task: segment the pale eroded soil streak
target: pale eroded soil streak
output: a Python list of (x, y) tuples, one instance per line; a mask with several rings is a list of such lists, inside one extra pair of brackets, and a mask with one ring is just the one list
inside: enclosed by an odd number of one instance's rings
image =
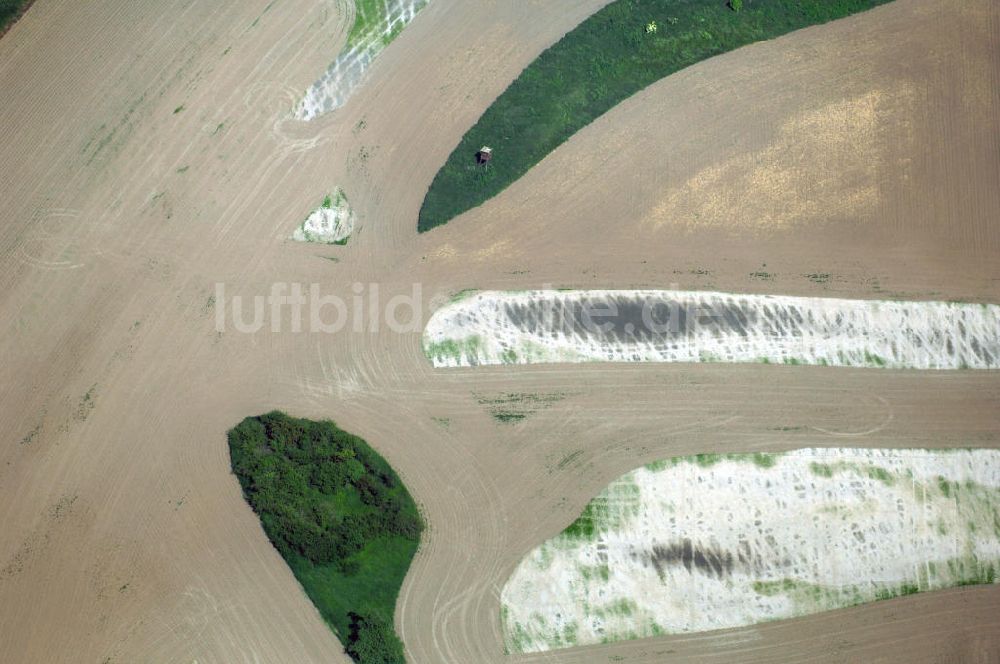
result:
[(506, 644), (512, 652), (528, 652), (669, 634), (737, 627), (968, 583), (995, 583), (1000, 569), (1000, 451), (871, 450), (830, 448), (797, 450), (782, 455), (706, 456), (655, 463), (619, 478), (593, 500), (573, 526), (528, 554), (502, 590), (502, 607)]
[(436, 367), (557, 362), (752, 362), (919, 369), (1000, 368), (1000, 306), (935, 302), (900, 302), (746, 295), (709, 292), (592, 290), (576, 291), (480, 292), (451, 303), (434, 312), (424, 332), (424, 351)]

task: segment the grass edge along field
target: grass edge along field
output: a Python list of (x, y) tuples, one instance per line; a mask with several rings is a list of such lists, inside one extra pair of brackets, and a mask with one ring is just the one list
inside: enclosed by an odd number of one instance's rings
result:
[(27, 12), (34, 0), (0, 0), (0, 38)]
[(391, 466), (362, 439), (338, 428), (333, 422), (293, 418), (275, 410), (264, 415), (246, 418), (228, 433), (232, 467), (246, 499), (257, 514), (270, 541), (281, 554), (311, 600), (344, 645), (346, 652), (359, 664), (380, 664), (404, 662), (403, 646), (393, 629), (393, 614), (399, 589), (416, 551), (423, 526), (416, 504)]
[(501, 618), (507, 652), (532, 652), (678, 633), (690, 634), (796, 617), (921, 592), (959, 586), (996, 583), (1000, 560), (1000, 449), (906, 449), (808, 448), (781, 453), (708, 454), (657, 461), (620, 476), (585, 506), (581, 515), (562, 532), (527, 553), (501, 590)]
[[(433, 179), (419, 211), (418, 232), (424, 232), (443, 224), (500, 193), (586, 125), (632, 95), (660, 79), (703, 60), (757, 41), (768, 40), (799, 29), (844, 17), (875, 7), (891, 0), (745, 0), (737, 12), (724, 0), (616, 0), (590, 16), (536, 58), (492, 104), (465, 135)], [(489, 165), (478, 165), (474, 155), (484, 145), (494, 150)]]

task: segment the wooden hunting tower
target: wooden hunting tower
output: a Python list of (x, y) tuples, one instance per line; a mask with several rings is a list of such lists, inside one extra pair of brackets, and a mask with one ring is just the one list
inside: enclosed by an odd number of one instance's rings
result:
[(478, 165), (487, 165), (491, 162), (493, 154), (492, 148), (487, 146), (483, 146), (476, 154), (476, 161)]

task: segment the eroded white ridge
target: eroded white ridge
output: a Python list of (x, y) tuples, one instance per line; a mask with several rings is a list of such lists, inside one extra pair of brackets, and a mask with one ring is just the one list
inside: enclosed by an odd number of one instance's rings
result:
[(304, 222), (293, 232), (292, 239), (298, 241), (332, 244), (345, 243), (354, 230), (355, 220), (354, 214), (343, 191), (338, 187), (334, 193), (326, 198), (321, 206), (311, 212)]
[(659, 635), (721, 629), (792, 617), (922, 591), (975, 583), (995, 583), (1000, 561), (1000, 450), (967, 450), (804, 449), (779, 455), (710, 455), (669, 460), (632, 471), (608, 486), (567, 530), (528, 553), (501, 591), (502, 618), (506, 648), (512, 652), (531, 652)]
[(295, 110), (296, 119), (308, 121), (342, 106), (362, 81), (366, 71), (377, 56), (403, 29), (430, 0), (377, 0), (382, 11), (378, 19), (353, 28), (345, 48), (319, 79), (307, 90), (304, 97)]
[(618, 290), (548, 291), (514, 292), (483, 291), (435, 310), (422, 336), (425, 353), (436, 367), (555, 362), (757, 362), (924, 369), (1000, 368), (1000, 305), (862, 300), (655, 290), (627, 291)]

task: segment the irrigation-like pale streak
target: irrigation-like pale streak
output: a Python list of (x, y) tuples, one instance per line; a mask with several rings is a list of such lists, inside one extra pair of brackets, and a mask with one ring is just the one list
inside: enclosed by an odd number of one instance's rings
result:
[(592, 290), (574, 291), (481, 292), (456, 301), (434, 312), (423, 333), (424, 352), (436, 367), (557, 362), (756, 362), (926, 369), (1000, 368), (1000, 305), (860, 300), (657, 290), (635, 291)]
[(304, 98), (295, 110), (296, 119), (308, 121), (343, 105), (357, 86), (362, 82), (364, 74), (376, 57), (413, 19), (429, 0), (377, 0), (376, 5), (380, 12), (377, 19), (367, 21), (359, 31), (356, 24), (343, 51), (320, 78), (307, 91)]
[(505, 644), (511, 652), (530, 652), (665, 634), (721, 629), (808, 614), (910, 593), (973, 583), (995, 583), (1000, 563), (1000, 450), (805, 449), (783, 454), (719, 455), (671, 459), (625, 474), (592, 501), (578, 521), (525, 556), (503, 589), (501, 597)]

